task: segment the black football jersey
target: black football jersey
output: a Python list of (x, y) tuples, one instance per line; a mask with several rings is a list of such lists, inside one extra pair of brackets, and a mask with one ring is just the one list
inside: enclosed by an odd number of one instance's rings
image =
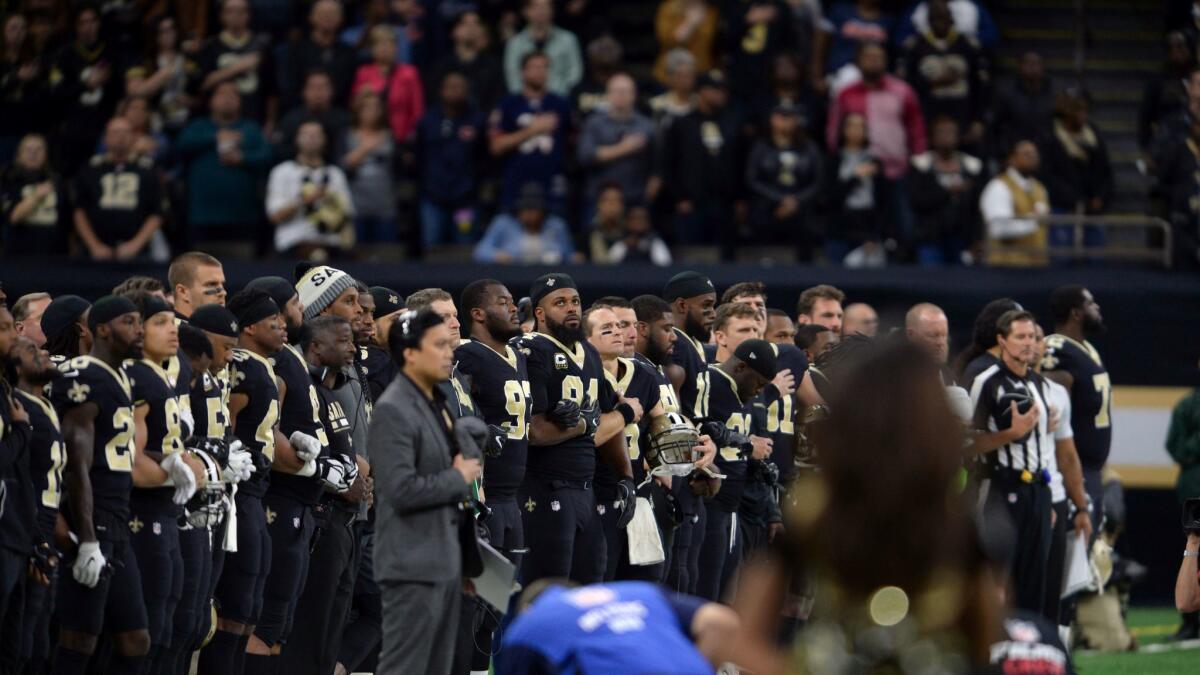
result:
[(38, 533), (36, 526), (36, 507), (30, 478), (28, 453), (31, 431), (28, 426), (14, 423), (9, 399), (10, 395), (8, 384), (0, 380), (0, 465), (4, 466), (0, 472), (0, 489), (4, 490), (0, 503), (4, 506), (0, 513), (0, 546), (20, 556), (27, 556)]
[(95, 156), (77, 175), (77, 206), (86, 213), (97, 238), (111, 247), (133, 238), (149, 216), (162, 214), (161, 182), (148, 158), (119, 163), (112, 162), (103, 156)]
[[(771, 460), (780, 470), (781, 478), (788, 479), (792, 478), (796, 471), (793, 458), (795, 441), (795, 412), (798, 406), (795, 392), (782, 398), (775, 387), (768, 387), (760, 397), (765, 407), (765, 429), (773, 442)], [(808, 369), (808, 360), (804, 351), (793, 345), (771, 345), (776, 354), (779, 371), (789, 368), (798, 387)]]
[(228, 390), (225, 383), (207, 371), (196, 377), (191, 389), (189, 399), (195, 426), (192, 434), (197, 437), (225, 438), (228, 425)]
[(36, 499), (38, 528), (42, 539), (51, 542), (61, 501), (66, 454), (58, 415), (47, 399), (14, 389), (14, 394), (28, 414), (33, 432), (28, 449), (30, 475)]
[[(322, 446), (322, 454), (328, 454), (329, 438), (321, 419), (322, 405), (307, 363), (293, 346), (285, 344), (283, 348), (268, 359), (276, 375), (285, 385), (279, 416), (279, 427), (282, 435), (289, 438), (293, 432), (298, 431), (318, 439)], [(321, 493), (321, 483), (313, 477), (303, 477), (273, 470), (269, 489), (272, 493), (284, 495), (307, 504), (315, 504)]]
[(368, 345), (359, 345), (355, 365), (363, 377), (370, 392), (370, 400), (374, 401), (378, 400), (382, 393), (395, 378), (400, 371), (395, 362), (385, 350), (374, 344)]
[[(606, 378), (598, 352), (584, 340), (579, 342), (571, 349), (549, 335), (538, 333), (529, 333), (518, 340), (519, 348), (527, 355), (529, 379), (531, 388), (531, 416), (547, 413), (561, 400), (572, 400), (581, 405), (598, 400), (601, 412), (613, 411), (617, 398)], [(596, 462), (594, 439), (589, 437), (575, 437), (553, 446), (530, 447), (525, 474), (538, 478), (585, 481), (594, 479)]]
[[(49, 397), (61, 419), (73, 408), (89, 403), (95, 404), (98, 409), (94, 422), (94, 440), (92, 465), (89, 472), (93, 501), (93, 518), (102, 515), (122, 524), (129, 521), (129, 502), (132, 485), (132, 470), (135, 448), (135, 424), (131, 384), (125, 373), (90, 355), (83, 355), (69, 360), (59, 367), (63, 375), (51, 384)], [(70, 506), (63, 510), (71, 521)]]
[[(648, 434), (651, 418), (650, 412), (658, 403), (661, 395), (657, 369), (652, 368), (634, 360), (619, 358), (619, 375), (614, 377), (606, 370), (605, 374), (614, 390), (626, 398), (637, 398), (645, 413), (638, 422), (626, 425), (623, 433), (633, 472), (634, 483), (639, 484), (644, 480), (646, 473), (643, 444), (648, 443)], [(596, 478), (598, 484), (615, 484), (619, 477), (607, 465), (601, 462), (597, 465)]]
[(469, 382), (469, 392), (478, 414), (486, 423), (504, 428), (507, 432), (500, 457), (487, 458), (483, 478), (485, 493), (488, 497), (514, 497), (524, 477), (528, 452), (528, 426), (530, 418), (531, 385), (529, 380), (527, 358), (518, 347), (506, 346), (503, 355), (476, 340), (465, 340), (455, 351), (456, 369)]
[[(249, 350), (238, 348), (233, 351), (229, 371), (231, 394), (245, 394), (249, 400), (233, 420), (234, 434), (243, 444), (246, 451), (264, 457), (273, 462), (275, 449), (274, 431), (279, 421), (279, 391), (274, 370), (267, 359)], [(265, 494), (270, 472), (255, 471), (250, 480), (239, 483), (239, 491), (248, 495), (260, 497)]]
[(675, 328), (677, 339), (672, 354), (672, 359), (674, 363), (682, 368), (685, 374), (683, 382), (680, 386), (678, 400), (683, 414), (691, 419), (695, 407), (699, 380), (705, 374), (708, 362), (705, 354), (704, 345), (689, 336), (679, 328)]
[[(736, 384), (730, 375), (712, 365), (706, 371), (700, 383), (693, 417), (699, 422), (712, 421), (720, 423), (729, 430), (748, 437), (755, 429), (752, 420), (753, 402), (742, 402), (737, 392)], [(715, 463), (719, 472), (726, 476), (720, 490), (710, 502), (727, 512), (736, 512), (745, 486), (748, 463), (738, 447), (718, 447)]]
[(1042, 363), (1043, 372), (1057, 370), (1069, 373), (1074, 379), (1070, 390), (1071, 406), (1071, 425), (1081, 464), (1088, 469), (1098, 469), (1104, 465), (1110, 452), (1112, 438), (1111, 417), (1111, 399), (1112, 387), (1109, 375), (1096, 349), (1086, 340), (1082, 343), (1060, 334), (1046, 336), (1046, 351)]
[[(183, 432), (180, 414), (181, 409), (174, 386), (166, 373), (158, 364), (145, 360), (126, 362), (124, 369), (131, 385), (135, 411), (142, 406), (149, 406), (145, 421), (147, 436), (144, 450), (148, 453), (156, 453), (164, 456), (184, 451)], [(134, 512), (179, 513), (181, 508), (172, 502), (174, 488), (134, 488), (130, 499)]]

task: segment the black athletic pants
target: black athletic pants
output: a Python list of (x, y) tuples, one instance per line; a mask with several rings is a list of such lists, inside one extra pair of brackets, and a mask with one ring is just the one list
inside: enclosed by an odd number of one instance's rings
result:
[(1027, 483), (1007, 475), (991, 477), (988, 489), (987, 502), (993, 505), (1002, 505), (1008, 512), (1016, 532), (1016, 548), (1008, 587), (1012, 590), (1014, 604), (1017, 609), (1040, 614), (1044, 606), (1047, 578), (1047, 570), (1052, 538), (1050, 491), (1047, 485), (1039, 483)]

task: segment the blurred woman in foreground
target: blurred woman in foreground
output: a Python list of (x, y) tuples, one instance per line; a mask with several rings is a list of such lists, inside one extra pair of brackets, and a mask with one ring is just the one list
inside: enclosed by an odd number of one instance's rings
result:
[[(975, 671), (987, 663), (987, 649), (998, 612), (966, 504), (954, 482), (962, 460), (963, 431), (948, 405), (936, 365), (913, 346), (878, 341), (855, 356), (856, 363), (832, 382), (827, 396), (831, 416), (812, 430), (822, 471), (806, 474), (788, 492), (798, 496), (785, 515), (787, 537), (772, 557), (742, 571), (734, 605), (743, 619), (744, 635), (754, 636), (736, 662), (753, 672), (874, 673), (962, 673)], [(807, 624), (791, 639), (780, 636), (780, 615), (801, 586), (811, 587), (815, 604)]]

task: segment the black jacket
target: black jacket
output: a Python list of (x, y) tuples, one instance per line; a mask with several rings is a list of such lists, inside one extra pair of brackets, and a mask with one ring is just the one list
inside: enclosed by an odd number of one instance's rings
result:
[(983, 161), (962, 152), (959, 156), (960, 171), (958, 178), (966, 184), (966, 189), (956, 193), (948, 189), (943, 182), (953, 177), (941, 177), (935, 169), (933, 152), (926, 152), (911, 158), (911, 167), (906, 179), (915, 218), (915, 239), (920, 242), (936, 241), (948, 236), (958, 236), (964, 245), (977, 241), (981, 233), (979, 199), (986, 182)]

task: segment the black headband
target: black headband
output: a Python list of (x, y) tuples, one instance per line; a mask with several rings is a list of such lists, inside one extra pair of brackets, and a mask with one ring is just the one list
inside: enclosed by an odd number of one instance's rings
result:
[(264, 294), (245, 306), (237, 316), (240, 331), (262, 320), (276, 315), (280, 313), (279, 307), (276, 304), (269, 296)]
[(44, 311), (41, 321), (41, 327), (48, 340), (52, 341), (56, 338), (67, 328), (76, 322), (91, 305), (84, 299), (76, 295), (63, 295), (53, 299)]
[(88, 320), (89, 329), (95, 331), (97, 325), (109, 322), (127, 313), (137, 313), (138, 309), (134, 303), (127, 298), (120, 296), (107, 295), (99, 299), (92, 305)]
[(532, 306), (536, 308), (541, 300), (546, 296), (555, 291), (563, 289), (577, 289), (574, 281), (569, 275), (558, 273), (551, 273), (537, 278), (533, 283), (530, 290), (530, 297)]
[(213, 304), (201, 306), (194, 311), (188, 322), (194, 326), (207, 332), (231, 338), (238, 338), (238, 321), (234, 314), (224, 306)]
[(291, 299), (298, 294), (295, 286), (282, 277), (276, 276), (258, 277), (250, 282), (244, 288), (264, 291), (268, 294), (280, 309), (284, 308)]
[(672, 302), (680, 298), (686, 299), (710, 293), (715, 293), (715, 289), (711, 281), (699, 272), (688, 271), (677, 274), (668, 281), (663, 290), (663, 299), (668, 302)]
[(164, 300), (153, 295), (149, 295), (145, 298), (141, 312), (143, 320), (147, 320), (152, 316), (161, 312), (168, 312), (174, 315), (174, 310), (172, 306)]

